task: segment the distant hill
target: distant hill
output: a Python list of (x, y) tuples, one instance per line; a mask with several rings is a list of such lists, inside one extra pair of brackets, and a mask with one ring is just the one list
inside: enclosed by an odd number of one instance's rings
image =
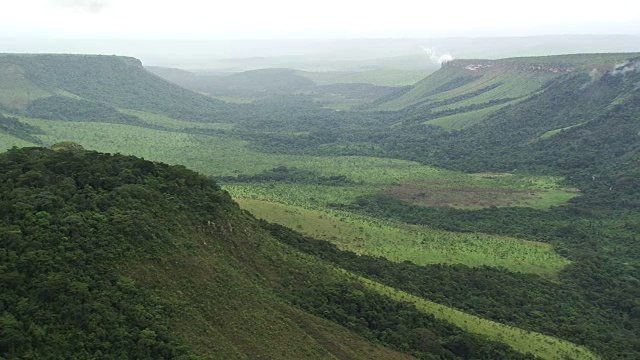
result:
[(224, 75), (201, 75), (184, 70), (167, 68), (148, 67), (148, 70), (176, 84), (192, 90), (205, 93), (216, 94), (237, 91), (270, 92), (279, 93), (306, 90), (316, 85), (313, 81), (299, 75), (292, 69), (280, 69), (276, 68), (255, 70)]
[[(633, 194), (633, 189), (638, 186), (637, 169), (640, 165), (640, 91), (640, 54), (603, 54), (517, 59), (501, 61), (454, 61), (404, 94), (391, 101), (398, 105), (400, 100), (414, 103), (401, 110), (407, 116), (394, 127), (388, 138), (390, 147), (403, 156), (470, 171), (511, 171), (515, 169), (539, 172), (551, 171), (566, 176), (581, 187), (605, 190), (625, 184), (620, 190)], [(541, 71), (547, 82), (519, 82), (523, 77), (534, 76)], [(457, 131), (440, 130), (429, 126), (435, 124), (451, 129), (463, 128)], [(469, 118), (463, 127), (451, 122)], [(539, 60), (548, 60), (543, 65)]]
[(380, 110), (401, 110), (420, 121), (441, 126), (450, 129), (460, 129), (481, 122), (494, 112), (506, 106), (526, 99), (549, 86), (552, 80), (562, 78), (570, 74), (588, 74), (593, 71), (601, 73), (628, 59), (634, 54), (584, 54), (490, 60), (455, 60), (445, 63), (441, 69), (416, 84), (406, 92), (378, 101), (374, 108)]
[(27, 115), (39, 116), (41, 114), (29, 112), (29, 105), (41, 99), (52, 97), (49, 102), (60, 99), (60, 107), (68, 107), (68, 101), (79, 100), (93, 102), (95, 107), (110, 107), (110, 112), (117, 112), (119, 108), (142, 110), (166, 114), (182, 119), (198, 121), (210, 121), (226, 111), (226, 103), (184, 89), (162, 79), (145, 70), (139, 60), (127, 57), (88, 55), (25, 55), (3, 54), (0, 59), (0, 105), (9, 110), (26, 111)]
[(205, 71), (193, 72), (178, 69), (154, 67), (148, 67), (148, 70), (165, 79), (190, 90), (229, 100), (234, 98), (242, 100), (247, 99), (254, 101), (259, 99), (298, 95), (308, 96), (314, 99), (319, 103), (331, 105), (344, 103), (348, 107), (374, 101), (381, 97), (396, 93), (401, 88), (396, 85), (388, 86), (376, 85), (380, 83), (405, 83), (408, 76), (415, 79), (417, 73), (398, 70), (384, 70), (350, 73), (314, 73), (282, 68), (270, 68), (246, 71), (228, 74), (211, 74)]

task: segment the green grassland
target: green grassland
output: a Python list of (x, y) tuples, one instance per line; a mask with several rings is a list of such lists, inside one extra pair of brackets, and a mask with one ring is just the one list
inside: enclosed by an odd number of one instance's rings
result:
[(490, 339), (502, 342), (523, 353), (531, 353), (543, 359), (558, 360), (569, 359), (582, 360), (601, 359), (586, 348), (554, 337), (513, 327), (465, 313), (456, 309), (435, 303), (412, 295), (364, 278), (358, 277), (367, 287), (396, 300), (412, 303), (420, 310), (433, 315), (437, 318), (448, 321), (470, 332), (481, 334), (486, 336)]
[[(351, 181), (340, 186), (309, 183), (266, 182), (250, 183), (226, 183), (223, 187), (235, 197), (253, 200), (242, 200), (248, 209), (269, 220), (283, 224), (308, 234), (332, 241), (346, 249), (386, 257), (395, 261), (409, 260), (419, 264), (438, 263), (458, 263), (473, 266), (500, 266), (516, 271), (542, 274), (552, 276), (569, 262), (559, 256), (548, 245), (480, 234), (460, 234), (421, 227), (411, 227), (388, 223), (383, 223), (347, 212), (327, 212), (326, 207), (351, 204), (364, 195), (387, 193), (409, 202), (420, 203), (419, 197), (406, 197), (398, 193), (397, 189), (444, 194), (449, 201), (437, 205), (464, 207), (475, 207), (497, 205), (517, 205), (542, 207), (561, 204), (577, 194), (558, 185), (561, 178), (503, 174), (467, 174), (426, 166), (410, 161), (372, 157), (350, 156), (333, 157), (265, 154), (250, 150), (245, 142), (230, 135), (206, 135), (139, 127), (122, 124), (104, 124), (92, 122), (70, 122), (21, 118), (24, 122), (38, 126), (45, 131), (47, 135), (38, 135), (47, 145), (64, 140), (77, 142), (88, 148), (104, 152), (119, 152), (173, 164), (183, 164), (206, 175), (216, 176), (257, 173), (280, 166), (310, 170), (325, 176), (345, 176)], [(146, 122), (167, 127), (171, 122), (170, 118), (136, 112)], [(475, 203), (469, 203), (468, 188), (483, 189)], [(172, 125), (176, 128), (188, 125), (177, 122)], [(221, 124), (209, 124), (210, 128), (218, 128)]]
[(521, 240), (509, 237), (476, 233), (458, 233), (434, 229), (423, 226), (414, 226), (388, 221), (383, 221), (369, 217), (342, 211), (312, 210), (267, 201), (242, 198), (235, 198), (238, 203), (257, 217), (289, 227), (309, 236), (333, 242), (341, 249), (374, 256), (380, 256), (396, 262), (409, 261), (420, 265), (444, 263), (449, 264), (462, 264), (473, 267), (478, 266), (490, 266), (503, 267), (511, 271), (543, 275), (552, 277), (570, 262), (557, 254), (549, 244)]
[(319, 85), (326, 85), (340, 83), (366, 83), (381, 86), (403, 86), (412, 85), (424, 78), (429, 73), (407, 70), (386, 68), (382, 69), (378, 69), (356, 72), (298, 72), (298, 74), (310, 79)]
[(450, 130), (459, 130), (464, 128), (481, 122), (494, 112), (508, 105), (516, 103), (523, 100), (522, 98), (516, 100), (491, 106), (475, 110), (467, 111), (437, 118), (424, 122), (428, 124), (437, 125)]
[(432, 95), (431, 99), (436, 101), (448, 99), (476, 91), (489, 86), (496, 86), (495, 88), (468, 99), (440, 107), (433, 108), (434, 111), (438, 111), (448, 109), (477, 104), (481, 104), (492, 100), (508, 98), (519, 98), (524, 97), (533, 93), (539, 89), (549, 80), (557, 76), (555, 73), (517, 72), (501, 69), (491, 72), (474, 82), (452, 90)]
[[(346, 205), (355, 202), (361, 195), (386, 194), (407, 202), (421, 205), (444, 206), (473, 209), (490, 206), (525, 206), (537, 208), (546, 208), (564, 203), (578, 194), (575, 189), (566, 189), (557, 184), (561, 179), (557, 177), (501, 174), (466, 174), (426, 167), (388, 168), (375, 169), (371, 160), (371, 168), (358, 169), (356, 165), (336, 173), (336, 169), (326, 170), (319, 166), (321, 162), (313, 163), (314, 158), (308, 157), (307, 169), (323, 170), (330, 175), (346, 175), (356, 183), (337, 186), (318, 184), (297, 184), (274, 182), (248, 183), (233, 183), (225, 184), (225, 188), (235, 196), (248, 198), (252, 198), (308, 208), (318, 209), (339, 204)], [(364, 162), (370, 159), (354, 159)], [(355, 160), (351, 158), (342, 160)]]
[(19, 147), (35, 146), (35, 144), (29, 142), (10, 135), (0, 131), (0, 153), (14, 146)]
[(581, 123), (579, 124), (573, 125), (566, 127), (558, 129), (551, 130), (541, 135), (538, 139), (541, 140), (547, 139), (554, 135), (555, 135), (565, 130), (567, 130), (581, 125), (585, 123)]
[(230, 123), (206, 122), (197, 122), (175, 119), (165, 115), (142, 111), (127, 109), (118, 109), (123, 113), (135, 116), (141, 119), (147, 124), (159, 126), (169, 130), (198, 129), (216, 129), (229, 130), (235, 126)]
[[(47, 135), (38, 135), (46, 145), (63, 140), (77, 142), (87, 148), (105, 152), (117, 152), (136, 155), (171, 164), (183, 164), (206, 175), (217, 176), (244, 174), (255, 174), (265, 170), (281, 166), (312, 170), (326, 176), (346, 176), (353, 183), (340, 186), (277, 183), (231, 186), (227, 187), (235, 196), (248, 197), (258, 196), (262, 198), (292, 205), (322, 207), (332, 203), (348, 204), (362, 194), (387, 193), (406, 201), (422, 203), (425, 197), (420, 195), (439, 191), (452, 199), (450, 203), (438, 201), (439, 205), (476, 208), (480, 206), (529, 206), (541, 208), (561, 204), (577, 194), (572, 190), (563, 188), (557, 183), (562, 179), (552, 177), (520, 175), (480, 174), (475, 175), (440, 169), (405, 160), (359, 156), (332, 156), (277, 155), (261, 153), (247, 148), (247, 142), (230, 135), (221, 134), (207, 135), (139, 127), (122, 124), (104, 124), (92, 122), (72, 122), (21, 118), (24, 122), (38, 126), (45, 131)], [(171, 126), (177, 129), (193, 123), (176, 122), (172, 125), (170, 119), (162, 116), (135, 112), (146, 122), (164, 127)], [(228, 128), (226, 124), (211, 123), (198, 125), (212, 129)], [(7, 138), (6, 148), (25, 143)], [(468, 194), (474, 194), (473, 201), (465, 201)]]
[[(484, 103), (489, 101), (507, 98), (511, 99), (524, 97), (538, 90), (549, 80), (560, 75), (552, 72), (523, 71), (503, 66), (497, 66), (487, 69), (469, 70), (464, 68), (464, 65), (454, 67), (450, 65), (451, 69), (433, 74), (418, 83), (407, 93), (378, 107), (381, 110), (399, 110), (408, 106), (429, 101), (440, 101), (470, 94), (477, 91), (481, 93), (446, 105), (434, 107), (433, 112)], [(453, 79), (463, 77), (476, 77), (471, 81), (448, 90), (434, 93), (434, 89), (443, 88)], [(482, 91), (485, 87), (488, 91)]]

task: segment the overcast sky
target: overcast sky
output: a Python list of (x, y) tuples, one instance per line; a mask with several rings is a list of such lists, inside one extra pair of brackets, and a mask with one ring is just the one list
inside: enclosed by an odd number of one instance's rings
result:
[(147, 39), (267, 39), (298, 38), (427, 37), (561, 34), (640, 34), (640, 0), (621, 0), (610, 2), (583, 0), (579, 1), (543, 0), (524, 2), (505, 0), (412, 1), (408, 0), (379, 1), (369, 0), (324, 0), (315, 2), (296, 0), (184, 0), (174, 1), (152, 0), (3, 0), (0, 16), (0, 37)]

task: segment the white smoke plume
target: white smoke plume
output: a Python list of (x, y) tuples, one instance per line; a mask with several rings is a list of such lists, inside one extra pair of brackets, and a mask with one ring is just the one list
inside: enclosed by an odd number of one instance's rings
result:
[(52, 4), (57, 7), (91, 13), (96, 13), (100, 12), (111, 5), (108, 0), (51, 0)]
[(611, 75), (615, 76), (620, 75), (624, 75), (630, 72), (639, 71), (640, 69), (640, 61), (636, 61), (632, 62), (627, 61), (623, 63), (616, 65), (612, 71), (611, 69)]
[(590, 86), (592, 84), (596, 82), (600, 76), (601, 75), (597, 68), (593, 68), (589, 73), (590, 79), (590, 81), (584, 84), (580, 89), (583, 90)]
[(448, 53), (442, 53), (438, 52), (436, 48), (429, 48), (422, 46), (420, 47), (425, 51), (432, 62), (439, 64), (441, 64), (445, 63), (454, 59), (452, 55)]

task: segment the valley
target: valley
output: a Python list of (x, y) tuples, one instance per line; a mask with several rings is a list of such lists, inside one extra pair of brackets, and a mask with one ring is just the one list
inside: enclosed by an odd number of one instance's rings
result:
[[(36, 204), (44, 186), (57, 186), (63, 175), (74, 177), (78, 193), (83, 166), (93, 167), (85, 158), (99, 158), (107, 163), (86, 182), (93, 197), (123, 196), (121, 207), (129, 200), (143, 223), (167, 211), (181, 215), (162, 232), (140, 237), (141, 244), (167, 238), (174, 242), (148, 258), (144, 251), (117, 264), (117, 273), (150, 292), (165, 307), (178, 311), (168, 327), (188, 349), (170, 350), (215, 358), (418, 358), (629, 359), (639, 354), (638, 342), (640, 298), (638, 282), (640, 253), (637, 206), (640, 202), (640, 94), (638, 90), (640, 53), (612, 53), (481, 60), (452, 60), (433, 73), (394, 69), (328, 73), (287, 69), (254, 70), (221, 76), (189, 73), (165, 68), (145, 69), (137, 59), (109, 56), (43, 55), (0, 55), (0, 144), (3, 167), (15, 169), (2, 175), (2, 187), (26, 187), (35, 210), (54, 211)], [(48, 146), (70, 141), (92, 151), (19, 150), (11, 147)], [(118, 167), (142, 173), (130, 180), (121, 172), (110, 186), (99, 177)], [(208, 212), (221, 207), (197, 201), (217, 193), (226, 209), (207, 221)], [(6, 192), (4, 219), (18, 219), (19, 210), (9, 199), (20, 192)], [(53, 159), (83, 163), (75, 176), (56, 166)], [(109, 206), (98, 203), (83, 218), (107, 226), (99, 215)], [(188, 198), (181, 206), (171, 204), (168, 189)], [(20, 226), (45, 226), (25, 214)], [(0, 227), (4, 235), (15, 232), (8, 221)], [(1, 345), (0, 350), (14, 351), (24, 345)], [(31, 231), (21, 230), (23, 236), (37, 242)], [(394, 319), (378, 319), (385, 308)], [(29, 170), (49, 174), (38, 180)]]

